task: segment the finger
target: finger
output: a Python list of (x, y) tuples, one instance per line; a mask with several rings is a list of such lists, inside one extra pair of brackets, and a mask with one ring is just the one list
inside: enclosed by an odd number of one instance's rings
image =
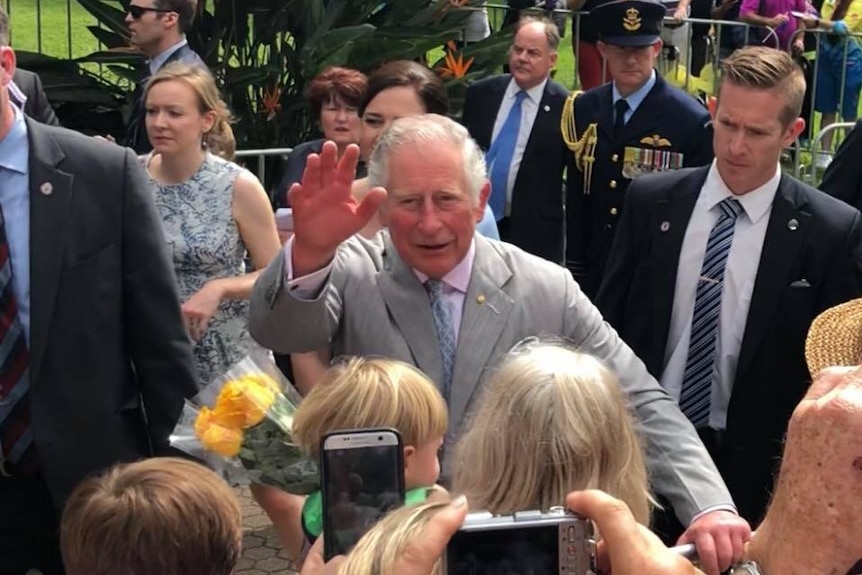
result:
[(335, 180), (341, 186), (349, 189), (356, 177), (356, 170), (360, 154), (359, 146), (350, 143), (343, 153), (337, 164), (335, 172)]
[[(295, 206), (302, 198), (303, 187), (301, 183), (297, 182), (292, 184), (286, 194), (287, 201), (291, 206)], [(305, 171), (303, 174), (303, 180), (305, 177)], [(308, 166), (306, 165), (306, 171)]]
[(862, 369), (855, 367), (839, 366), (824, 368), (817, 376), (812, 384), (809, 388), (803, 401), (810, 400), (816, 400), (825, 396), (835, 389), (848, 381), (853, 376), (862, 376)]
[(567, 508), (592, 520), (596, 523), (603, 540), (607, 542), (610, 549), (617, 549), (639, 539), (640, 534), (637, 523), (629, 508), (621, 501), (599, 490), (587, 490), (572, 492), (566, 497)]
[(703, 534), (696, 537), (695, 542), (701, 567), (709, 575), (720, 575), (720, 571), (718, 567), (718, 561), (715, 542), (711, 534)]
[(730, 534), (733, 554), (733, 559), (732, 563), (735, 564), (744, 560), (745, 556), (745, 544), (751, 535), (750, 530), (747, 534), (739, 530), (735, 530)]
[(386, 192), (384, 188), (378, 187), (370, 190), (362, 200), (357, 209), (357, 216), (364, 226), (378, 211), (381, 204), (386, 198)]
[[(296, 197), (297, 201), (316, 196), (321, 188), (321, 182), (320, 178), (321, 168), (321, 159), (319, 154), (311, 153), (307, 158), (301, 181), (301, 191), (297, 193)], [(297, 206), (292, 200), (292, 204), (296, 210)]]
[(320, 184), (322, 190), (329, 190), (332, 183), (335, 178), (335, 172), (338, 161), (337, 155), (337, 145), (331, 141), (325, 141), (322, 147), (320, 155)]
[(728, 569), (733, 565), (734, 553), (733, 543), (729, 533), (725, 531), (713, 536), (713, 542), (715, 546), (716, 552), (718, 574)]

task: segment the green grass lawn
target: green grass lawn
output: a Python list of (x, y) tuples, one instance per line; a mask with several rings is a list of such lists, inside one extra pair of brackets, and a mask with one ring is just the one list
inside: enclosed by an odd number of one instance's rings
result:
[(11, 38), (12, 44), (17, 50), (39, 52), (52, 56), (64, 58), (84, 56), (98, 49), (98, 43), (87, 27), (96, 24), (96, 20), (75, 0), (5, 0), (5, 7), (10, 17)]

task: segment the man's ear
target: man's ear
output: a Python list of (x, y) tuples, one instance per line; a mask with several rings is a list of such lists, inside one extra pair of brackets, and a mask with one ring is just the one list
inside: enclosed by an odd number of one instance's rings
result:
[(491, 186), (490, 181), (486, 181), (480, 191), (477, 205), (474, 213), (475, 221), (477, 224), (483, 219), (485, 210), (491, 191)]
[(14, 50), (8, 46), (0, 46), (0, 67), (2, 67), (2, 76), (0, 76), (0, 86), (6, 87), (11, 82), (17, 66), (17, 60)]

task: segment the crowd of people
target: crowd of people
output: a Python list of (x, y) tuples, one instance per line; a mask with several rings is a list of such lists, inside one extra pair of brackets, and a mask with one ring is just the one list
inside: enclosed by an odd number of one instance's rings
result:
[[(250, 488), (304, 574), (438, 574), (441, 554), (470, 509), (503, 515), (563, 506), (596, 522), (599, 564), (617, 574), (862, 573), (859, 502), (862, 374), (854, 367), (862, 361), (862, 338), (838, 338), (810, 327), (825, 311), (839, 309), (851, 333), (862, 334), (856, 303), (862, 298), (862, 126), (843, 141), (818, 190), (781, 173), (780, 156), (805, 130), (806, 75), (787, 50), (743, 46), (724, 55), (716, 98), (708, 108), (656, 74), (667, 7), (656, 0), (589, 1), (589, 32), (579, 37), (587, 75), (608, 77), (584, 92), (571, 93), (551, 78), (562, 34), (559, 21), (529, 14), (516, 19), (506, 72), (469, 85), (460, 121), (451, 118), (447, 92), (440, 77), (420, 62), (399, 60), (365, 73), (337, 66), (324, 69), (308, 86), (309, 107), (323, 137), (296, 146), (273, 194), (236, 162), (230, 114), (212, 75), (184, 38), (196, 14), (196, 0), (132, 0), (125, 14), (132, 41), (148, 59), (148, 77), (137, 86), (127, 137), (120, 143), (61, 129), (35, 75), (18, 71), (6, 13), (0, 9), (0, 574), (233, 573), (241, 550), (241, 517), (234, 493), (214, 471), (176, 456), (167, 439), (187, 400), (259, 345), (269, 350), (304, 397), (293, 420), (293, 438), (307, 457), (318, 458), (322, 438), (336, 430), (391, 427), (402, 435), (406, 504), (373, 527), (347, 556), (323, 562), (321, 492), (301, 497), (258, 482)], [(831, 13), (801, 23), (847, 33), (848, 2), (839, 0)], [(843, 351), (814, 369), (805, 345)], [(698, 567), (666, 546), (693, 543)], [(739, 18), (780, 20), (784, 13), (752, 16), (745, 0)], [(290, 226), (279, 228), (272, 208), (290, 210)], [(776, 30), (783, 42), (801, 39), (790, 28)], [(672, 8), (675, 19), (689, 13), (687, 0)]]

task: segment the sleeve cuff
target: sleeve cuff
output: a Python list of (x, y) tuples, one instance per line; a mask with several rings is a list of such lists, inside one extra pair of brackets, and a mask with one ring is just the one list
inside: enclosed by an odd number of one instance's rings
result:
[(284, 283), (285, 289), (291, 296), (301, 300), (313, 300), (317, 298), (331, 271), (332, 267), (332, 262), (319, 270), (298, 278), (293, 279), (292, 258), (292, 247), (294, 239), (292, 236), (285, 245), (284, 250)]

